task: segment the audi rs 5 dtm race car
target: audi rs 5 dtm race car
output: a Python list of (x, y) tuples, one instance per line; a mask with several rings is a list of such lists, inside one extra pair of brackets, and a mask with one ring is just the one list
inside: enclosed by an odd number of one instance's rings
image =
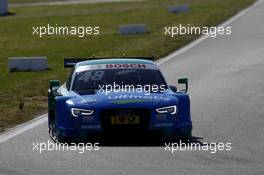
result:
[(191, 137), (192, 125), (190, 111), (190, 101), (187, 93), (188, 85), (188, 79), (179, 79), (177, 83), (185, 85), (185, 90), (179, 90), (174, 86), (168, 86), (164, 78), (156, 64), (148, 58), (119, 58), (103, 59), (95, 58), (69, 59), (64, 59), (64, 67), (72, 67), (72, 71), (69, 75), (68, 80), (62, 86), (58, 80), (51, 80), (50, 84), (48, 100), (49, 104), (48, 115), (49, 133), (51, 137), (57, 141), (62, 142), (73, 140), (81, 136), (88, 138), (94, 134), (106, 134), (130, 133), (139, 134), (153, 131), (157, 131), (170, 138), (178, 137), (187, 138)]

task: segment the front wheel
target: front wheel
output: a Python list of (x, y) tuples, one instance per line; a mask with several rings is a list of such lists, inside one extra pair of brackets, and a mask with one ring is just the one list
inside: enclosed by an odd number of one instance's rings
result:
[(179, 140), (183, 141), (181, 142), (186, 142), (186, 143), (191, 141), (192, 140), (192, 136), (191, 132), (189, 133), (187, 133), (179, 135)]
[(51, 139), (55, 142), (62, 143), (67, 143), (71, 140), (70, 139), (59, 132), (55, 127), (55, 125), (49, 125), (49, 135)]
[(69, 141), (69, 138), (63, 135), (56, 129), (55, 122), (53, 121), (51, 122), (49, 122), (49, 135), (50, 137), (54, 142), (65, 143)]
[(172, 134), (165, 135), (167, 134), (165, 134), (164, 140), (171, 142), (177, 142), (179, 141), (186, 142), (186, 143), (191, 141), (192, 139), (192, 132), (190, 131), (186, 132), (179, 132)]
[(49, 134), (52, 140), (55, 141), (56, 137), (55, 124), (55, 114), (54, 110), (49, 110), (48, 113), (48, 122)]
[(51, 139), (52, 139), (55, 143), (57, 139), (56, 135), (55, 124), (53, 123), (49, 123), (49, 135)]
[(69, 138), (59, 133), (57, 133), (56, 136), (56, 141), (60, 143), (69, 143), (70, 142)]

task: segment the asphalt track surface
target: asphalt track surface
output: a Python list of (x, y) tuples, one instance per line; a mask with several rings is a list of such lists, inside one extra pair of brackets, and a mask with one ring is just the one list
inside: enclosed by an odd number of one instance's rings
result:
[(189, 77), (190, 83), (190, 93), (192, 105), (192, 115), (194, 127), (193, 135), (204, 139), (197, 139), (202, 142), (232, 142), (232, 151), (220, 151), (214, 154), (209, 151), (177, 151), (173, 153), (164, 150), (164, 146), (132, 147), (101, 147), (99, 151), (87, 151), (82, 154), (72, 151), (46, 151), (41, 154), (33, 150), (32, 142), (45, 142), (49, 139), (47, 129), (47, 123), (42, 124), (4, 140), (10, 133), (0, 137), (0, 174), (4, 175), (73, 174), (115, 174), (148, 174), (152, 175), (192, 174), (207, 174), (222, 175), (231, 174), (258, 175), (264, 173), (263, 159), (264, 153), (264, 56), (264, 3), (260, 3), (232, 22), (232, 35), (213, 38), (205, 38), (201, 40), (187, 51), (180, 54), (172, 54), (173, 59), (168, 60), (160, 65), (163, 72), (171, 84), (176, 83), (176, 79), (182, 77)]

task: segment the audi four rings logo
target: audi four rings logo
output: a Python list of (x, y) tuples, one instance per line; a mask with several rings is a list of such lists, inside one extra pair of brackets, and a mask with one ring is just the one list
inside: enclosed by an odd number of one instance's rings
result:
[(135, 112), (136, 111), (132, 110), (127, 109), (129, 110), (123, 109), (125, 110), (116, 110), (116, 116), (126, 117), (135, 116)]

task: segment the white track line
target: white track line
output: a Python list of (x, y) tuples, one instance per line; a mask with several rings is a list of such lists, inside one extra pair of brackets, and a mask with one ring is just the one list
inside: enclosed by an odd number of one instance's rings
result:
[[(47, 114), (45, 114), (43, 115), (38, 117), (32, 120), (18, 126), (8, 131), (1, 134), (0, 135), (0, 143), (4, 142), (20, 134), (37, 126), (47, 121)], [(202, 36), (198, 39), (194, 41), (182, 48), (176, 51), (164, 58), (157, 61), (157, 64), (160, 65), (181, 54), (189, 50), (198, 44), (207, 39), (211, 36), (208, 35), (204, 35), (206, 36)], [(232, 17), (228, 20), (220, 25), (218, 26), (225, 26), (229, 25), (251, 10), (259, 5), (264, 2), (264, 0), (259, 0), (254, 3), (254, 4), (238, 13), (238, 14)]]
[(87, 4), (104, 3), (109, 3), (126, 2), (131, 2), (144, 1), (142, 0), (88, 0), (90, 1), (80, 0), (74, 1), (70, 0), (72, 1), (61, 1), (47, 2), (43, 2), (27, 3), (22, 3), (10, 4), (9, 7), (29, 7), (44, 6), (48, 6), (61, 5), (65, 5), (82, 4)]
[(42, 124), (47, 121), (47, 114), (43, 114), (45, 115), (42, 115), (34, 119), (19, 125), (7, 131), (2, 133), (0, 136), (0, 143), (4, 142), (20, 134), (37, 126), (41, 124)]
[[(204, 35), (192, 42), (178, 50), (172, 53), (164, 58), (161, 59), (156, 62), (158, 63), (156, 64), (161, 65), (173, 58), (174, 58), (185, 52), (189, 50), (203, 41), (209, 38), (210, 36), (210, 34), (206, 35)], [(234, 22), (242, 16), (251, 10), (259, 5), (264, 2), (264, 0), (258, 0), (252, 5), (245, 9), (240, 12), (223, 23), (218, 26), (219, 27), (225, 27), (229, 25)]]

